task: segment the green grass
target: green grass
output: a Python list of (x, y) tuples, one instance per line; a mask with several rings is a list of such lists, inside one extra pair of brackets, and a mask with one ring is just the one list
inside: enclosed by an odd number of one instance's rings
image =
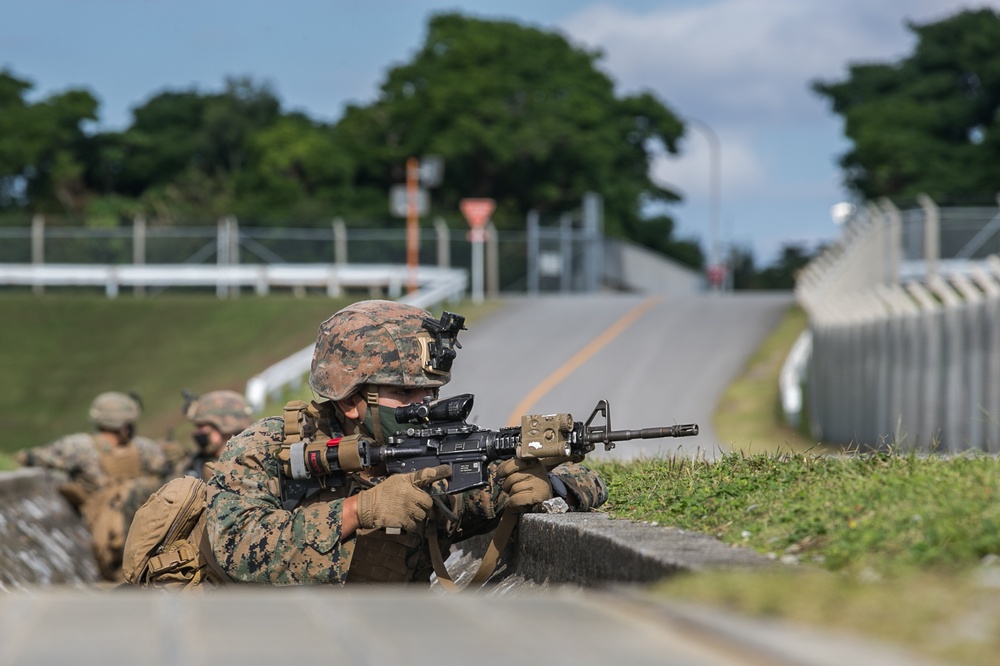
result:
[(800, 452), (820, 449), (829, 450), (783, 422), (779, 385), (780, 370), (792, 346), (807, 324), (806, 314), (799, 306), (792, 306), (783, 319), (748, 360), (742, 373), (730, 383), (720, 400), (713, 418), (713, 424), (720, 440), (728, 444), (732, 449), (750, 452)]
[[(220, 300), (213, 295), (185, 295), (138, 299), (126, 294), (112, 300), (102, 296), (62, 293), (33, 297), (27, 293), (0, 293), (0, 309), (4, 322), (0, 330), (0, 409), (6, 427), (0, 442), (0, 469), (15, 467), (9, 454), (23, 447), (40, 445), (69, 432), (90, 431), (86, 410), (95, 395), (106, 390), (138, 391), (146, 407), (138, 425), (139, 433), (159, 440), (172, 431), (176, 439), (186, 443), (190, 430), (181, 413), (181, 391), (186, 388), (196, 393), (225, 388), (243, 392), (247, 380), (262, 369), (313, 342), (320, 323), (355, 298), (331, 299), (324, 296), (293, 297), (277, 295)], [(469, 316), (470, 320), (496, 305), (488, 303), (474, 308), (465, 303), (447, 307)], [(281, 403), (267, 406), (264, 414), (280, 413)]]
[(614, 517), (639, 519), (712, 534), (729, 543), (745, 545), (776, 556), (789, 555), (822, 568), (856, 574), (891, 576), (912, 571), (960, 572), (976, 566), (986, 554), (1000, 554), (1000, 465), (994, 457), (922, 458), (912, 454), (887, 453), (841, 456), (818, 456), (811, 454), (753, 454), (731, 453), (712, 463), (684, 458), (621, 465), (607, 464), (599, 467), (609, 486), (610, 498), (604, 509)]

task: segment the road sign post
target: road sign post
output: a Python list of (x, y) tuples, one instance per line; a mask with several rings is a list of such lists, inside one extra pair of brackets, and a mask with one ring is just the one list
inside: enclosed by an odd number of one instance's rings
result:
[(417, 275), (419, 255), (419, 224), (418, 191), (420, 167), (418, 158), (411, 157), (407, 159), (406, 170), (406, 184), (407, 204), (406, 227), (406, 255), (408, 274), (407, 293), (414, 293), (418, 287)]
[(389, 207), (392, 215), (406, 218), (406, 262), (408, 271), (407, 288), (408, 294), (416, 291), (418, 287), (419, 237), (419, 217), (429, 211), (429, 195), (426, 188), (438, 186), (442, 182), (444, 165), (442, 157), (436, 156), (426, 156), (421, 159), (411, 157), (407, 159), (405, 173), (406, 177), (405, 184), (391, 185), (389, 195)]
[(477, 304), (483, 302), (483, 245), (485, 238), (485, 226), (489, 220), (495, 208), (495, 201), (491, 199), (466, 198), (461, 200), (459, 205), (460, 209), (470, 226), (469, 240), (472, 244), (472, 301)]

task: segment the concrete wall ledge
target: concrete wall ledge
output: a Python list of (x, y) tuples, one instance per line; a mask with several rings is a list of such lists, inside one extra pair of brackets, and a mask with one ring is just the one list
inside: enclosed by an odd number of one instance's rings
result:
[[(529, 514), (522, 517), (515, 538), (505, 552), (503, 563), (491, 580), (500, 594), (514, 588), (556, 585), (598, 586), (608, 583), (648, 583), (679, 572), (726, 568), (762, 568), (776, 565), (773, 561), (750, 549), (730, 546), (709, 535), (626, 520), (612, 520), (605, 514), (595, 513)], [(61, 585), (90, 586), (101, 580), (89, 548), (89, 537), (76, 512), (56, 490), (58, 476), (34, 468), (0, 474), (0, 592), (32, 586)], [(449, 571), (459, 584), (472, 577), (489, 542), (488, 535), (461, 542), (448, 562)]]
[(101, 579), (90, 548), (90, 538), (75, 510), (57, 491), (58, 477), (41, 469), (23, 469), (18, 471), (0, 473), (0, 592), (21, 589), (30, 586), (49, 585), (91, 586)]
[(705, 534), (633, 521), (609, 518), (605, 513), (528, 514), (522, 517), (516, 549), (516, 569), (519, 574), (539, 582), (591, 585), (609, 582), (652, 582), (676, 573), (717, 569), (774, 567), (773, 561), (751, 549), (731, 546)]

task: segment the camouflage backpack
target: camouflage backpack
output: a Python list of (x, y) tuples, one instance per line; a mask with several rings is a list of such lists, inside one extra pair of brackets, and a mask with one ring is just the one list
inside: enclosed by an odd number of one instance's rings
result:
[(184, 476), (172, 480), (156, 491), (136, 513), (125, 542), (123, 565), (123, 572), (126, 582), (131, 585), (177, 589), (188, 589), (207, 584), (221, 585), (230, 580), (214, 560), (205, 529), (205, 510), (207, 503), (207, 485), (200, 478)]

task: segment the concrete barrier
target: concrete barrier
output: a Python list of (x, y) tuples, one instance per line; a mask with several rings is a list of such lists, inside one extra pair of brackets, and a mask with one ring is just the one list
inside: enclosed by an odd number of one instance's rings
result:
[[(773, 566), (774, 562), (753, 550), (731, 546), (705, 534), (626, 520), (612, 520), (605, 513), (528, 514), (522, 517), (515, 539), (508, 545), (502, 565), (490, 580), (498, 594), (517, 588), (557, 585), (598, 586), (610, 583), (649, 583), (680, 572), (725, 568), (757, 568)], [(42, 470), (28, 469), (0, 474), (0, 591), (47, 585), (93, 586), (101, 579), (89, 547), (89, 537), (76, 512), (56, 490), (57, 477)], [(481, 536), (456, 545), (456, 550), (448, 560), (449, 571), (460, 585), (472, 577), (489, 542), (489, 536)]]
[(41, 469), (25, 469), (12, 472), (0, 473), (0, 574), (0, 590), (7, 591), (41, 585), (91, 586), (100, 580), (99, 571), (90, 549), (90, 538), (74, 508), (58, 493), (56, 476)]

